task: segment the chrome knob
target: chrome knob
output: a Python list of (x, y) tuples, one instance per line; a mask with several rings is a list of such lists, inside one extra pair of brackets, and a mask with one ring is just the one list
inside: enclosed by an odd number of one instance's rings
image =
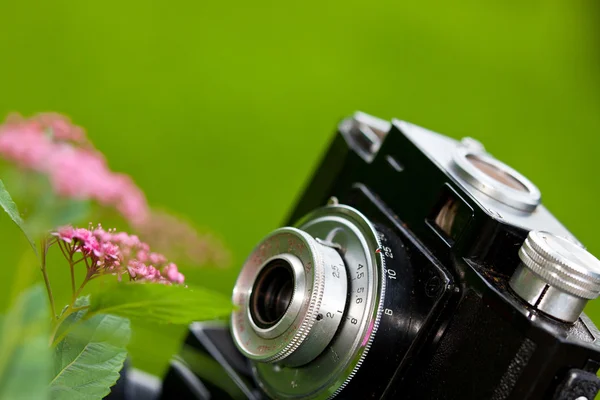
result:
[(567, 322), (575, 322), (583, 310), (588, 300), (597, 298), (600, 294), (600, 261), (595, 257), (577, 244), (565, 238), (541, 231), (531, 231), (519, 251), (519, 256), (522, 261), (510, 280), (510, 286), (518, 296), (540, 311), (557, 319)]

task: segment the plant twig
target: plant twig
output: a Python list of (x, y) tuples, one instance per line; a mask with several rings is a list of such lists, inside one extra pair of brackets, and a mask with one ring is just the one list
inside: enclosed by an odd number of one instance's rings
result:
[(75, 286), (74, 265), (72, 257), (72, 256), (67, 256), (66, 252), (63, 248), (63, 246), (60, 240), (59, 239), (58, 244), (60, 249), (66, 259), (68, 259), (69, 263), (70, 271), (71, 285), (72, 293), (74, 296), (75, 292)]
[(72, 309), (77, 298), (80, 294), (84, 287), (90, 279), (89, 272), (88, 273), (80, 286), (73, 294), (72, 300), (70, 305), (69, 306), (70, 309)]
[(67, 329), (57, 338), (55, 338), (60, 326), (69, 316), (75, 312), (89, 308), (89, 306), (83, 306), (75, 307), (75, 302), (87, 283), (91, 280), (90, 272), (88, 271), (85, 278), (80, 286), (73, 294), (71, 302), (64, 311), (62, 315), (57, 319), (51, 335), (50, 336), (50, 344), (54, 345), (64, 338), (73, 327)]
[(41, 270), (44, 280), (48, 295), (49, 299), (50, 307), (52, 315), (56, 320), (57, 316), (55, 309), (54, 299), (46, 267), (46, 257), (48, 248), (45, 239), (41, 239)]

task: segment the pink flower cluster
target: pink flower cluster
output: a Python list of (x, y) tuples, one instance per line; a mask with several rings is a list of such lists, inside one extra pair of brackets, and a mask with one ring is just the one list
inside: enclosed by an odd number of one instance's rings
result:
[[(149, 245), (141, 241), (137, 236), (112, 230), (106, 231), (100, 226), (88, 229), (65, 226), (52, 233), (65, 257), (72, 266), (78, 263), (84, 262), (87, 268), (87, 280), (106, 274), (114, 274), (120, 277), (125, 274), (129, 275), (131, 280), (169, 284), (173, 283), (180, 284), (184, 282), (184, 275), (179, 272), (177, 266), (173, 263), (168, 262), (164, 255), (150, 251)], [(80, 259), (75, 259), (77, 254), (81, 255)]]
[[(0, 126), (0, 157), (5, 159), (26, 170), (33, 171), (47, 176), (55, 194), (68, 199), (95, 200), (103, 206), (117, 209), (129, 223), (152, 247), (168, 254), (171, 259), (195, 265), (209, 264), (222, 266), (228, 263), (229, 253), (219, 241), (207, 234), (201, 234), (187, 222), (168, 213), (152, 212), (141, 189), (137, 187), (128, 175), (117, 173), (110, 170), (104, 157), (90, 142), (82, 128), (75, 125), (66, 117), (53, 113), (44, 113), (26, 119), (18, 115), (11, 115), (4, 124)], [(134, 265), (133, 271), (145, 272), (143, 268)], [(148, 261), (140, 260), (143, 264)], [(173, 267), (166, 270), (173, 271)]]
[(141, 223), (148, 217), (149, 209), (144, 194), (135, 184), (129, 176), (111, 171), (103, 155), (95, 149), (82, 128), (72, 124), (68, 118), (54, 113), (46, 113), (25, 119), (18, 115), (10, 116), (4, 124), (0, 126), (0, 157), (12, 162), (20, 167), (47, 175), (56, 194), (63, 197), (98, 201), (101, 205), (115, 208), (128, 220), (135, 225)]

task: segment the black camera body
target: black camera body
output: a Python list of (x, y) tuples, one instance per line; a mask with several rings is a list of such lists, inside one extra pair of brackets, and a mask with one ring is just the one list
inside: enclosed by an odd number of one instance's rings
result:
[[(361, 113), (341, 122), (339, 130), (286, 224), (300, 228), (270, 235), (248, 259), (234, 293), (234, 302), (247, 306), (232, 317), (232, 328), (211, 324), (194, 324), (183, 350), (195, 349), (221, 370), (219, 380), (182, 355), (173, 364), (163, 383), (162, 398), (325, 398), (333, 396), (344, 399), (390, 398), (411, 399), (593, 399), (600, 387), (596, 373), (600, 365), (599, 331), (581, 311), (586, 302), (600, 291), (595, 258), (583, 259), (584, 248), (540, 203), (539, 190), (523, 176), (488, 155), (480, 144), (470, 139), (459, 142), (402, 121), (386, 122)], [(373, 260), (374, 286), (351, 286), (362, 278), (360, 268), (352, 271), (347, 243), (337, 243), (335, 234), (311, 234), (311, 223), (339, 212), (326, 223), (332, 224), (354, 212), (368, 221), (378, 240), (365, 257)], [(316, 239), (324, 254), (325, 274), (323, 301), (310, 309), (312, 292), (296, 304), (299, 274), (313, 273), (301, 252), (305, 242), (303, 227)], [(337, 353), (335, 348), (345, 329), (358, 329), (365, 317), (365, 328), (352, 344), (357, 357)], [(347, 285), (342, 301), (345, 307), (325, 303), (329, 292), (331, 304), (343, 296), (329, 288), (336, 285), (336, 272), (345, 265)], [(290, 331), (264, 333), (283, 324), (293, 306), (300, 310), (289, 318)], [(362, 314), (351, 314), (359, 299), (361, 305), (373, 300), (373, 306)], [(318, 369), (303, 382), (300, 377), (317, 364)], [(253, 348), (251, 341), (260, 336), (265, 343)], [(305, 268), (295, 271), (294, 260), (301, 260)], [(295, 254), (286, 262), (278, 254)], [(297, 285), (286, 292), (286, 284)], [(326, 232), (321, 227), (312, 232)]]

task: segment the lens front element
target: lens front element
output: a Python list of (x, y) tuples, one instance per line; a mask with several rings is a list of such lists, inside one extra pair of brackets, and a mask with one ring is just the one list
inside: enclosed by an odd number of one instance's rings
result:
[(274, 259), (267, 264), (260, 272), (253, 286), (250, 301), (250, 309), (251, 317), (255, 324), (261, 328), (266, 329), (273, 327), (284, 315), (290, 305), (294, 291), (294, 279), (292, 267), (285, 259)]

